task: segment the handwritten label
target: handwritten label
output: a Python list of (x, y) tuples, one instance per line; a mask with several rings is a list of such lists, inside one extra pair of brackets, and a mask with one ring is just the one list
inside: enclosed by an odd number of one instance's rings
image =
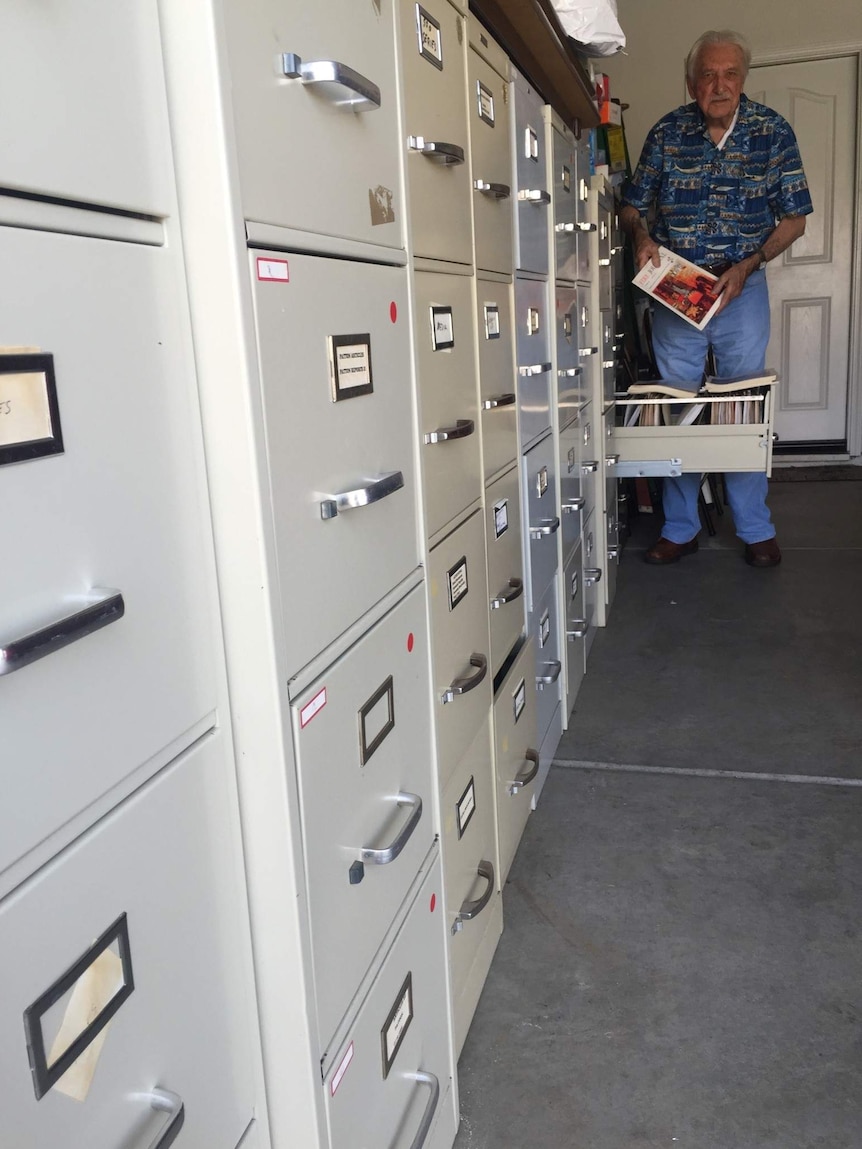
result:
[(434, 351), (445, 350), (453, 348), (455, 343), (452, 307), (431, 307), (432, 333), (432, 345)]
[(439, 23), (423, 8), (416, 4), (416, 15), (418, 42), (420, 55), (439, 69), (443, 69), (441, 32)]
[(493, 127), (495, 123), (494, 101), (493, 94), (479, 81), (477, 81), (477, 94), (478, 112), (479, 118), (488, 124)]
[(44, 372), (0, 375), (0, 446), (37, 441), (52, 438), (52, 425), (48, 394), (47, 376)]

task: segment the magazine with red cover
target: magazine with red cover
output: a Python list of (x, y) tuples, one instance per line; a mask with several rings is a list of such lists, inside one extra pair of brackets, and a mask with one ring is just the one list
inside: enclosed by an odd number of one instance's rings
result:
[(714, 284), (718, 281), (716, 276), (663, 247), (659, 247), (661, 264), (656, 268), (650, 260), (634, 277), (633, 283), (699, 330), (703, 330), (720, 305), (720, 296), (714, 293)]

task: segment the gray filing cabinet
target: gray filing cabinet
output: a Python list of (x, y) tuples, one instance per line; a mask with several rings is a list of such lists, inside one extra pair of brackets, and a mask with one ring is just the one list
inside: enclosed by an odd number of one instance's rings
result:
[(484, 478), (486, 484), (516, 460), (518, 453), (517, 399), (515, 390), (513, 292), (511, 277), (494, 276), (489, 273), (479, 273), (475, 279), (479, 385), (479, 397)]
[(534, 687), (535, 653), (531, 637), (525, 643), (497, 692), (494, 703), (495, 775), (498, 833), (499, 865), (499, 881), (501, 886), (505, 883), (530, 812), (535, 783), (539, 770), (539, 756), (537, 738), (538, 695)]
[(515, 280), (515, 316), (518, 416), (520, 450), (525, 451), (550, 430), (552, 393), (556, 399), (556, 389), (552, 387), (551, 341), (554, 337), (554, 326), (549, 307), (549, 289), (547, 281), (519, 276)]
[(516, 186), (515, 239), (515, 266), (518, 271), (525, 271), (547, 276), (549, 270), (548, 239), (553, 217), (551, 206), (552, 196), (548, 183), (545, 153), (544, 100), (523, 75), (513, 68), (511, 73), (514, 113), (512, 117), (513, 137), (514, 182)]
[(480, 25), (471, 19), (467, 85), (475, 254), (476, 269), (511, 275), (513, 268), (513, 201), (508, 60), (501, 48)]
[(522, 543), (522, 523), (518, 467), (514, 467), (486, 488), (485, 517), (489, 593), (490, 597), (490, 639), (492, 677), (496, 675), (525, 629), (525, 588)]

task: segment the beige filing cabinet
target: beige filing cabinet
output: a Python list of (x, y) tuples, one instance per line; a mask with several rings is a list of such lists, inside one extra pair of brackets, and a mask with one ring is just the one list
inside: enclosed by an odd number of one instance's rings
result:
[(557, 415), (556, 426), (561, 429), (574, 418), (582, 405), (590, 398), (585, 385), (586, 375), (580, 361), (579, 348), (579, 308), (577, 287), (556, 283), (554, 290), (556, 337), (556, 399)]
[(476, 340), (478, 349), (479, 399), (484, 480), (486, 484), (514, 463), (518, 455), (517, 397), (515, 387), (513, 290), (511, 276), (505, 277), (486, 272), (477, 274), (475, 281)]
[(539, 758), (537, 722), (538, 698), (534, 684), (536, 658), (532, 637), (524, 645), (498, 690), (494, 702), (495, 769), (499, 859), (498, 879), (501, 888), (505, 882), (531, 810), (535, 782), (539, 772)]
[(491, 676), (496, 676), (525, 629), (525, 587), (522, 544), (522, 523), (518, 466), (516, 466), (487, 487), (485, 495), (485, 519), (490, 611)]
[(470, 174), (472, 190), (475, 262), (477, 271), (493, 271), (510, 276), (513, 269), (513, 202), (508, 60), (502, 49), (474, 19), (469, 20), (470, 47), (468, 57), (467, 98), (470, 139)]
[(584, 586), (582, 557), (579, 546), (564, 565), (562, 581), (565, 648), (565, 712), (567, 719), (575, 702), (586, 667), (586, 641), (588, 626), (584, 608)]

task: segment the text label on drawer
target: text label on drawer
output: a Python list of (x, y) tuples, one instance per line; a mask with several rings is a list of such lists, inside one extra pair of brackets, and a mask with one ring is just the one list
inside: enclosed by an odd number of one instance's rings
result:
[(472, 776), (462, 795), (456, 803), (456, 821), (459, 841), (461, 839), (476, 811), (475, 782)]
[(513, 693), (513, 711), (515, 724), (517, 723), (526, 705), (526, 684), (525, 679), (522, 679)]
[(373, 393), (373, 382), (371, 358), (371, 339), (369, 334), (332, 335), (328, 338), (332, 400), (337, 402)]
[(64, 449), (59, 414), (53, 356), (34, 353), (21, 354), (0, 354), (0, 465), (63, 453)]
[(452, 307), (431, 307), (432, 345), (434, 351), (445, 350), (453, 348), (455, 343), (454, 336), (454, 327)]
[(479, 81), (477, 81), (477, 91), (478, 113), (479, 117), (485, 122), (493, 127), (495, 123), (494, 103), (493, 94)]
[(414, 1015), (412, 988), (412, 973), (408, 973), (381, 1031), (381, 1044), (383, 1063), (383, 1079), (387, 1078)]
[(536, 481), (536, 487), (537, 497), (540, 498), (544, 496), (548, 489), (549, 482), (548, 477), (548, 468), (545, 466), (538, 471)]
[(571, 172), (568, 166), (563, 165), (562, 170), (562, 186), (564, 191), (568, 193), (571, 191)]
[(549, 611), (546, 610), (542, 615), (540, 619), (539, 629), (540, 635), (540, 648), (544, 647), (550, 636), (550, 622)]
[(442, 49), (442, 41), (440, 25), (424, 8), (417, 4), (416, 9), (417, 32), (420, 55), (439, 69), (443, 70)]
[(570, 597), (572, 601), (577, 598), (579, 587), (579, 575), (577, 571), (572, 573), (571, 580), (571, 590)]
[(495, 537), (499, 539), (508, 530), (508, 500), (504, 499), (494, 503), (494, 515)]
[(452, 611), (468, 593), (468, 576), (466, 556), (463, 556), (447, 573), (447, 580), (449, 603), (449, 610)]
[(487, 340), (500, 338), (501, 330), (498, 304), (484, 304), (485, 330), (485, 336)]
[(395, 726), (394, 705), (394, 688), (393, 679), (390, 675), (359, 710), (360, 752), (360, 763), (364, 766)]

